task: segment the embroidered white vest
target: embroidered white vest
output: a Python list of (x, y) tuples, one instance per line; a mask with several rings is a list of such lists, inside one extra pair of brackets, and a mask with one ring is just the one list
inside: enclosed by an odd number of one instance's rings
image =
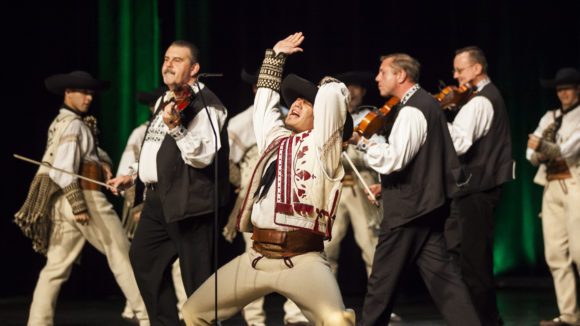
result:
[(238, 227), (240, 231), (248, 232), (252, 231), (251, 214), (253, 205), (256, 199), (253, 195), (259, 186), (266, 163), (270, 161), (273, 155), (277, 155), (277, 164), (275, 186), (276, 201), (275, 206), (274, 223), (278, 225), (305, 229), (330, 239), (332, 226), (341, 191), (344, 170), (339, 160), (336, 164), (340, 168), (335, 178), (328, 175), (320, 161), (319, 154), (310, 131), (306, 131), (293, 136), (278, 138), (269, 145), (255, 167), (238, 219)]

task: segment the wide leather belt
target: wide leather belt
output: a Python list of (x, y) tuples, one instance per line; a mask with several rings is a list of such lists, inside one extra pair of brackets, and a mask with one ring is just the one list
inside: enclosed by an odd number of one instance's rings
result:
[[(101, 166), (99, 163), (87, 162), (82, 162), (80, 169), (80, 175), (99, 181), (103, 182), (104, 180), (103, 171)], [(101, 190), (101, 186), (95, 183), (80, 179), (80, 185), (81, 189), (86, 190), (97, 190), (97, 191)]]
[(254, 226), (252, 238), (253, 242), (253, 249), (268, 258), (286, 258), (309, 252), (324, 250), (323, 239), (323, 235), (318, 235), (306, 230), (284, 231), (280, 231), (268, 229), (261, 229)]
[(573, 177), (566, 163), (565, 159), (561, 158), (556, 158), (556, 159), (549, 161), (547, 164), (546, 176), (548, 181), (566, 179)]

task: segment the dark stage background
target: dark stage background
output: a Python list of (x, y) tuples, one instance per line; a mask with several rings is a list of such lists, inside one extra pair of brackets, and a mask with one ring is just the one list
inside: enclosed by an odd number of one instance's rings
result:
[[(489, 1), (450, 2), (348, 1), (229, 2), (225, 1), (91, 0), (90, 1), (14, 2), (3, 13), (2, 25), (5, 62), (3, 77), (4, 110), (2, 163), (4, 178), (0, 244), (2, 259), (0, 296), (31, 295), (45, 258), (32, 251), (30, 242), (10, 220), (24, 200), (36, 167), (12, 158), (12, 152), (40, 160), (44, 150), (47, 129), (62, 99), (47, 92), (42, 81), (49, 75), (83, 69), (102, 79), (111, 80), (114, 87), (96, 97), (91, 111), (99, 117), (102, 131), (101, 145), (117, 162), (131, 130), (147, 118), (147, 109), (135, 102), (135, 92), (154, 89), (160, 82), (160, 66), (164, 52), (170, 42), (177, 38), (191, 40), (201, 48), (201, 71), (225, 73), (223, 78), (206, 80), (206, 84), (223, 100), (233, 116), (253, 102), (250, 86), (241, 82), (239, 75), (242, 67), (253, 73), (261, 61), (265, 49), (292, 32), (303, 31), (306, 37), (303, 44), (304, 52), (290, 57), (285, 72), (294, 72), (316, 82), (325, 75), (356, 69), (377, 72), (380, 55), (396, 52), (407, 52), (422, 63), (421, 85), (429, 91), (437, 92), (438, 80), (452, 84), (451, 68), (455, 49), (469, 45), (478, 45), (485, 51), (489, 62), (489, 74), (504, 95), (511, 119), (513, 156), (517, 162), (517, 180), (505, 186), (502, 206), (497, 215), (495, 253), (496, 275), (510, 277), (549, 276), (544, 262), (540, 220), (541, 188), (531, 183), (535, 170), (525, 160), (525, 142), (546, 110), (558, 104), (554, 91), (540, 88), (538, 78), (552, 78), (558, 68), (565, 66), (580, 68), (580, 1), (551, 1), (539, 6), (531, 2)], [(62, 289), (66, 295), (94, 297), (120, 293), (106, 265), (106, 260), (90, 246), (85, 247), (80, 265), (75, 266), (70, 280)], [(365, 278), (360, 255), (351, 240), (345, 244), (339, 280), (343, 292), (364, 294)], [(222, 262), (243, 250), (239, 237), (234, 245), (220, 244)], [(379, 106), (382, 101), (374, 88), (365, 102)]]

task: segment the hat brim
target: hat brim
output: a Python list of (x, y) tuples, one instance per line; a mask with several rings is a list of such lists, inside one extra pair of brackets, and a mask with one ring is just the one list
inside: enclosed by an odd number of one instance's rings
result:
[(313, 104), (316, 97), (318, 91), (318, 87), (311, 82), (305, 79), (294, 74), (289, 74), (282, 82), (281, 89), (283, 98), (287, 106), (291, 107), (298, 97), (306, 100)]
[(375, 75), (373, 73), (366, 71), (352, 71), (336, 75), (335, 78), (342, 82), (346, 85), (358, 85), (367, 88), (371, 85), (374, 80)]
[(241, 78), (243, 81), (252, 85), (256, 85), (258, 81), (258, 75), (252, 75), (248, 73), (245, 69), (242, 69), (241, 74)]
[(98, 91), (107, 89), (111, 84), (107, 81), (103, 81), (92, 78), (87, 72), (75, 71), (68, 74), (56, 74), (45, 79), (45, 87), (51, 92), (58, 95), (62, 95), (66, 89), (80, 89)]
[(167, 86), (163, 86), (156, 88), (154, 91), (150, 92), (137, 92), (136, 97), (137, 101), (142, 104), (150, 106), (154, 106), (157, 101), (167, 90)]
[(545, 88), (554, 88), (559, 85), (579, 85), (580, 83), (580, 75), (575, 78), (574, 77), (559, 79), (541, 79), (540, 82), (541, 86)]

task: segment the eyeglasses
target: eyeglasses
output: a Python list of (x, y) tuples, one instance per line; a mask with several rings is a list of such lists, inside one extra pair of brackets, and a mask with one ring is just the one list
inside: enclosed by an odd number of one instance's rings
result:
[(455, 68), (451, 70), (451, 72), (454, 76), (455, 73), (460, 74), (466, 69), (467, 69), (475, 65), (475, 64), (475, 63), (468, 66), (461, 68)]

